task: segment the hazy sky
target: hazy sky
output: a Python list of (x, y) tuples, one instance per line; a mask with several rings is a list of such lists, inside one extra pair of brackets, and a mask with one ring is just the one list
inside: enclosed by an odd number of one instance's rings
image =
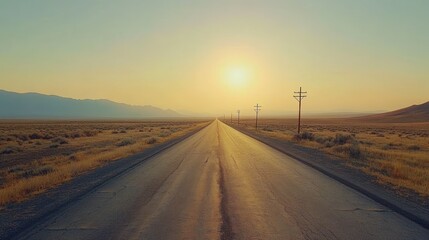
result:
[(105, 99), (137, 105), (148, 104), (170, 109), (221, 114), (241, 109), (244, 114), (250, 114), (255, 103), (263, 105), (263, 114), (296, 111), (297, 103), (291, 95), (301, 86), (309, 93), (304, 102), (304, 112), (389, 110), (413, 104), (429, 101), (429, 0), (382, 0), (246, 1), (204, 1), (200, 0), (190, 1), (140, 1), (79, 0), (67, 1), (1, 0), (0, 5), (0, 89), (21, 92), (37, 92), (76, 98)]

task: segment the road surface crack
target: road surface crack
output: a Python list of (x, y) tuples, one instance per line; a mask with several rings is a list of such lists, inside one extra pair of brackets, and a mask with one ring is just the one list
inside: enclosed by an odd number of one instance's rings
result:
[(238, 165), (236, 161), (236, 160), (232, 154), (231, 153), (231, 157), (234, 163), (236, 168), (239, 169)]
[(383, 209), (368, 209), (358, 208), (354, 208), (352, 209), (337, 209), (340, 211), (349, 211), (353, 212), (356, 211), (362, 211), (377, 212), (392, 212), (391, 210)]

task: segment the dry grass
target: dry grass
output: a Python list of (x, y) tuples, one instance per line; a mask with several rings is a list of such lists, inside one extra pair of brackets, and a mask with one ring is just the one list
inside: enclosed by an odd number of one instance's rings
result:
[(67, 181), (78, 175), (114, 160), (140, 152), (151, 145), (161, 143), (181, 136), (207, 123), (207, 121), (171, 121), (159, 122), (151, 121), (149, 122), (0, 122), (0, 206), (4, 206), (10, 203), (21, 201)]
[[(347, 121), (343, 119), (312, 119), (304, 121), (301, 135), (296, 135), (296, 120), (288, 119), (261, 119), (259, 133), (272, 137), (282, 139), (320, 150), (347, 160), (344, 164), (361, 170), (366, 173), (376, 177), (380, 183), (392, 185), (399, 190), (404, 189), (409, 189), (425, 197), (429, 197), (429, 123), (363, 123)], [(254, 129), (254, 120), (240, 120), (240, 125), (250, 129)]]

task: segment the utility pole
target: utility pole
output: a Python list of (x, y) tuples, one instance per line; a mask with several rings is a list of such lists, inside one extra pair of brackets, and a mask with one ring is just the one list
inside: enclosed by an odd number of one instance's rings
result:
[(238, 120), (237, 123), (239, 126), (240, 120), (240, 110), (237, 110), (238, 117), (237, 120)]
[(231, 125), (233, 121), (232, 114), (231, 112), (231, 120), (230, 118)]
[(258, 128), (258, 114), (260, 110), (261, 112), (261, 109), (262, 105), (261, 107), (258, 103), (255, 107), (254, 105), (254, 109), (256, 113), (256, 122), (255, 127), (256, 125), (256, 131)]
[(300, 86), (299, 92), (294, 92), (294, 94), (298, 94), (299, 95), (294, 95), (294, 97), (299, 103), (299, 110), (298, 127), (298, 134), (300, 134), (301, 116), (301, 103), (303, 98), (307, 97), (307, 96), (303, 94), (307, 94), (307, 92), (302, 92), (301, 88)]

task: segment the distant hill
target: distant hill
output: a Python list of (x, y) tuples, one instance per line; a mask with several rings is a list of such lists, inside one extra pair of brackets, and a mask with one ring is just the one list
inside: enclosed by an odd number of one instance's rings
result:
[(97, 119), (114, 118), (119, 119), (154, 118), (160, 118), (181, 117), (180, 113), (170, 110), (163, 110), (159, 108), (151, 106), (134, 106), (115, 102), (107, 100), (80, 100), (36, 93), (18, 93), (0, 90), (0, 119), (7, 119), (82, 119)]
[(414, 105), (394, 111), (384, 113), (365, 116), (353, 118), (353, 119), (370, 121), (375, 122), (429, 122), (429, 101), (419, 105)]

